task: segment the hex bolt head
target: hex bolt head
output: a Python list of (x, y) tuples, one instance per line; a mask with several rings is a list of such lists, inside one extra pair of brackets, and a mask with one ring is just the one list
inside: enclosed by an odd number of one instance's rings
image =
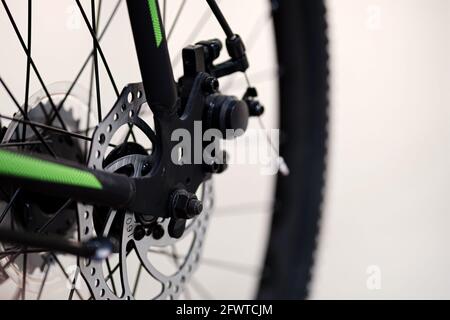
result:
[(176, 190), (172, 195), (170, 204), (171, 208), (172, 215), (172, 219), (188, 220), (196, 217), (201, 214), (203, 210), (203, 206), (202, 202), (198, 199), (196, 195), (190, 193), (185, 190)]
[(155, 226), (152, 232), (153, 238), (156, 240), (160, 240), (164, 235), (164, 230), (162, 226), (158, 224), (158, 225)]
[(143, 239), (146, 235), (146, 230), (141, 226), (136, 226), (136, 228), (134, 230), (133, 236), (136, 241), (139, 241)]
[(214, 93), (218, 92), (219, 88), (220, 88), (220, 84), (217, 78), (213, 77), (207, 77), (204, 81), (202, 86), (204, 91), (211, 94)]
[(199, 201), (195, 195), (189, 202), (187, 210), (187, 215), (188, 219), (191, 219), (201, 214), (203, 210), (203, 204), (200, 200)]

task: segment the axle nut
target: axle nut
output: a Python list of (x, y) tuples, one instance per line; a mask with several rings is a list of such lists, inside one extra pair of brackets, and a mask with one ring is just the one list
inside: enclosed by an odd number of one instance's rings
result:
[(203, 210), (203, 206), (202, 202), (198, 199), (196, 195), (190, 193), (185, 190), (178, 190), (173, 193), (171, 200), (171, 207), (172, 217), (175, 218), (188, 220), (194, 218), (199, 215), (200, 215)]

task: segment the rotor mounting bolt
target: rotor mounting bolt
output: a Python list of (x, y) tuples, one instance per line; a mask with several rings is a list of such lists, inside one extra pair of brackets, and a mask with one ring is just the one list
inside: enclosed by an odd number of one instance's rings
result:
[(135, 230), (134, 228), (134, 233), (133, 235), (135, 240), (138, 241), (142, 240), (146, 235), (146, 231), (145, 231), (144, 227), (140, 226), (136, 226)]
[(162, 226), (158, 224), (154, 227), (154, 228), (152, 232), (153, 238), (156, 240), (160, 240), (164, 235), (164, 230)]

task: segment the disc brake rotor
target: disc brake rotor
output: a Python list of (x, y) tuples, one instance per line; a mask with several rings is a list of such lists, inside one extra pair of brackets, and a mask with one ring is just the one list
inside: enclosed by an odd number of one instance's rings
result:
[[(78, 204), (78, 209), (81, 241), (87, 240), (95, 236), (114, 237), (113, 242), (117, 243), (118, 267), (113, 269), (119, 273), (122, 293), (111, 289), (107, 282), (111, 280), (112, 275), (104, 271), (102, 263), (86, 259), (80, 260), (80, 270), (90, 289), (94, 299), (134, 299), (127, 262), (127, 257), (131, 251), (135, 252), (143, 269), (155, 280), (161, 285), (162, 290), (148, 299), (174, 299), (182, 293), (184, 287), (198, 266), (202, 250), (203, 242), (212, 210), (213, 200), (213, 185), (211, 179), (203, 184), (201, 197), (204, 204), (204, 213), (189, 223), (182, 239), (174, 239), (169, 236), (168, 229), (169, 221), (162, 219), (151, 219), (144, 221), (146, 217), (140, 217), (131, 212), (121, 212), (106, 208), (100, 209), (90, 205)], [(132, 84), (125, 89), (127, 94), (122, 94), (109, 114), (98, 126), (94, 134), (88, 162), (89, 167), (128, 175), (137, 178), (147, 175), (151, 172), (152, 155), (139, 152), (141, 154), (123, 154), (109, 162), (107, 153), (111, 146), (114, 135), (123, 127), (127, 128), (138, 127), (154, 145), (157, 140), (155, 133), (140, 115), (151, 111), (146, 102), (142, 84)], [(177, 271), (169, 276), (154, 264), (148, 253), (156, 248), (161, 249), (170, 247), (192, 236), (192, 240), (187, 253), (181, 260), (177, 267)], [(97, 222), (100, 214), (102, 222), (100, 229)], [(133, 150), (124, 146), (123, 150)]]

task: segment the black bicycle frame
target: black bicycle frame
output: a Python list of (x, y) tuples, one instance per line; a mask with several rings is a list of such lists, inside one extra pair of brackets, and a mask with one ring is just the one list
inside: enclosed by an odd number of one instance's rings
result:
[(148, 103), (154, 113), (156, 114), (173, 111), (177, 100), (177, 91), (170, 58), (167, 43), (164, 27), (161, 22), (161, 17), (158, 0), (127, 0), (127, 5), (135, 43), (142, 78)]

